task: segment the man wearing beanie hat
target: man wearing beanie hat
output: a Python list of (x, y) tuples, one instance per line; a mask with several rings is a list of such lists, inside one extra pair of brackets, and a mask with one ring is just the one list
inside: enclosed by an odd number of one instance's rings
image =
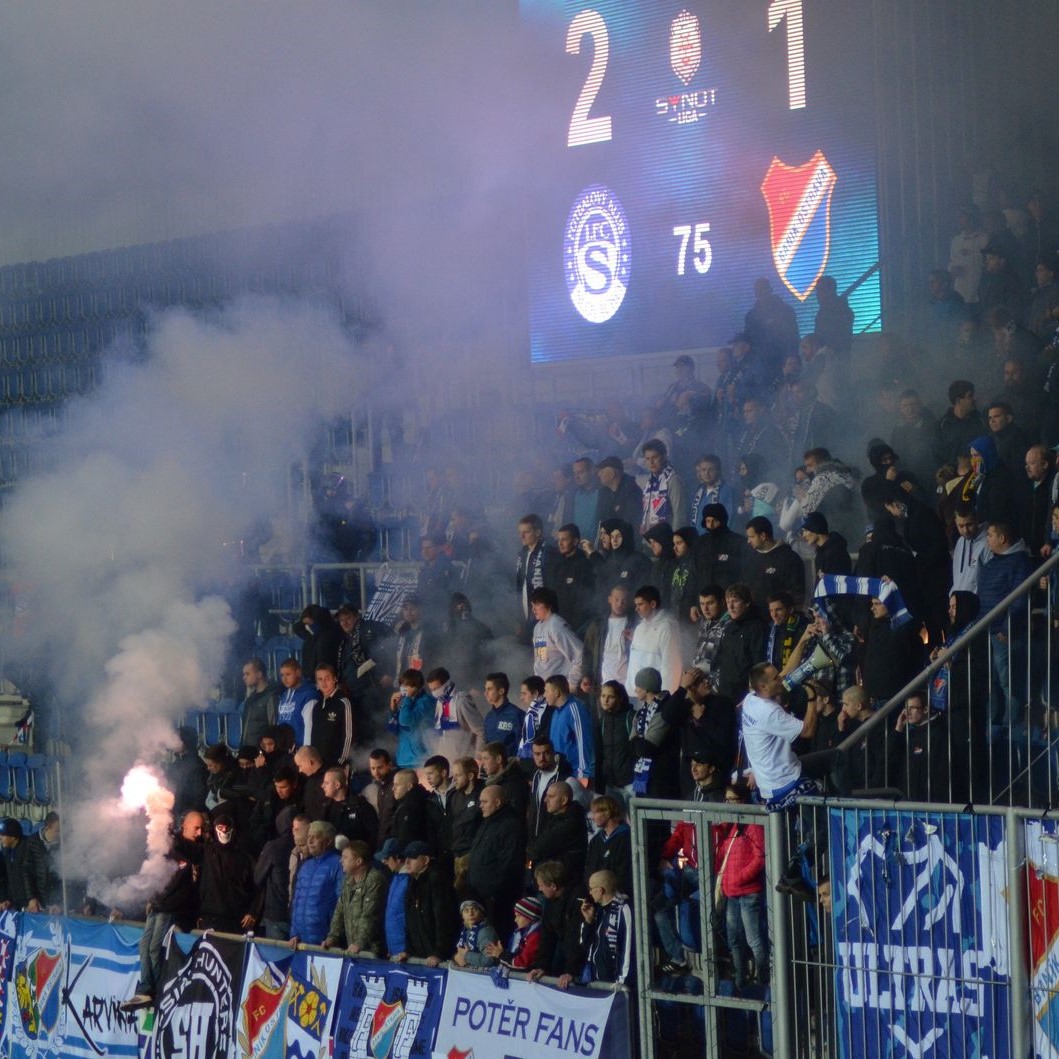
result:
[(426, 842), (412, 841), (404, 850), (405, 862), (410, 875), (405, 901), (407, 951), (394, 957), (399, 963), (409, 956), (424, 958), (428, 966), (436, 967), (453, 953), (457, 936), (455, 891), (448, 875), (434, 861)]
[(701, 526), (704, 532), (697, 538), (694, 548), (694, 556), (699, 581), (703, 584), (719, 584), (724, 591), (729, 585), (741, 581), (744, 560), (748, 550), (745, 538), (729, 528), (729, 511), (721, 504), (707, 504), (702, 511)]
[(852, 563), (846, 538), (838, 533), (832, 533), (827, 520), (821, 512), (813, 512), (804, 519), (800, 532), (803, 541), (815, 550), (814, 567), (814, 583), (823, 574), (842, 574), (847, 575), (852, 573)]
[(675, 696), (663, 692), (661, 675), (657, 669), (648, 667), (639, 670), (634, 677), (635, 695), (640, 704), (634, 715), (631, 742), (635, 758), (633, 768), (633, 790), (635, 795), (659, 798), (679, 798), (679, 726), (685, 712), (685, 695)]

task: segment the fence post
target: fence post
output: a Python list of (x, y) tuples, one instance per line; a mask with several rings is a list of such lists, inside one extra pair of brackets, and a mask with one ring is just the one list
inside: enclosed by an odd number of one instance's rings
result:
[(639, 884), (640, 897), (633, 900), (634, 925), (633, 934), (635, 949), (637, 989), (636, 995), (630, 997), (630, 1002), (638, 1006), (639, 1056), (643, 1059), (654, 1059), (653, 1006), (646, 994), (652, 976), (650, 928), (646, 897), (649, 875), (646, 853), (646, 823), (633, 798), (631, 802), (630, 819), (634, 881)]
[(1008, 952), (1011, 996), (1010, 1000), (1012, 1056), (1030, 1056), (1029, 1018), (1032, 1009), (1029, 978), (1023, 941), (1026, 931), (1025, 868), (1025, 846), (1024, 821), (1012, 807), (1004, 813), (1006, 838), (1005, 846), (1008, 887)]
[(773, 929), (773, 947), (771, 995), (774, 1059), (794, 1059), (790, 1034), (794, 1014), (790, 986), (790, 959), (789, 932), (792, 898), (777, 891), (775, 886), (789, 857), (789, 852), (786, 848), (786, 819), (783, 811), (767, 814), (766, 822), (768, 847), (766, 882), (770, 904)]

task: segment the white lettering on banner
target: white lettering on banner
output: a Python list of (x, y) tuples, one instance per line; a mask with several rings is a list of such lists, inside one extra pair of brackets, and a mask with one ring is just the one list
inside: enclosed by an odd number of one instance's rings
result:
[(534, 1059), (558, 1059), (576, 1056), (588, 1059), (598, 1058), (614, 998), (613, 994), (571, 995), (549, 987), (520, 981), (509, 981), (507, 990), (497, 989), (489, 976), (449, 970), (435, 1053), (441, 1055), (473, 1053), (475, 1059), (501, 1059), (513, 1055), (533, 1055)]
[(211, 1027), (215, 1016), (214, 1005), (207, 1003), (187, 1003), (176, 1009), (172, 1023), (172, 1043), (168, 1053), (169, 1059), (212, 1059), (208, 1053), (213, 1050)]
[(983, 1010), (983, 983), (977, 979), (979, 967), (990, 962), (987, 954), (969, 950), (959, 954), (952, 950), (936, 950), (928, 946), (900, 946), (870, 943), (840, 942), (837, 946), (844, 984), (844, 995), (851, 1007), (962, 1015), (975, 1018), (981, 1017)]

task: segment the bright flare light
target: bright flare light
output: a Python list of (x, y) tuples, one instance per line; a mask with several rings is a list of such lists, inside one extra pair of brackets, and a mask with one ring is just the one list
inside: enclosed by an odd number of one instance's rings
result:
[(136, 765), (128, 772), (123, 783), (121, 793), (121, 805), (129, 812), (146, 809), (150, 815), (171, 810), (174, 802), (174, 795), (162, 785), (160, 777), (156, 771), (144, 765)]

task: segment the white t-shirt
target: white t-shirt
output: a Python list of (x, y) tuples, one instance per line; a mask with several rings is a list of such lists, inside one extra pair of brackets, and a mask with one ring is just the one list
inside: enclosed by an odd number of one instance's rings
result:
[(741, 708), (742, 737), (751, 772), (763, 797), (772, 798), (775, 792), (798, 780), (802, 773), (801, 763), (793, 751), (792, 744), (802, 734), (802, 722), (786, 712), (777, 704), (751, 692), (744, 698)]
[(601, 665), (601, 681), (616, 680), (624, 685), (627, 676), (628, 664), (625, 633), (627, 622), (626, 616), (619, 617), (609, 616)]

